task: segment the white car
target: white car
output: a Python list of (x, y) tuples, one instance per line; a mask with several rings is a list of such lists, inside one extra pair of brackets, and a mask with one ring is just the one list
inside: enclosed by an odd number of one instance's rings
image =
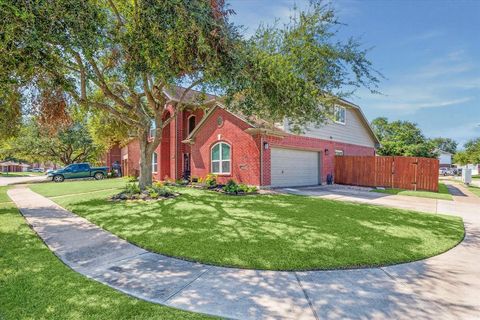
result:
[(449, 168), (445, 168), (443, 167), (439, 169), (439, 175), (446, 176), (449, 174), (448, 169)]

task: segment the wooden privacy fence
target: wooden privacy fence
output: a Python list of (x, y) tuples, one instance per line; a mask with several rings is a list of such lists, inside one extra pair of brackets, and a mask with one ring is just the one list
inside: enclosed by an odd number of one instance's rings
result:
[(361, 186), (375, 187), (398, 188), (412, 190), (425, 190), (438, 192), (439, 165), (439, 161), (436, 159), (417, 157), (369, 156), (335, 156), (335, 183), (341, 184)]

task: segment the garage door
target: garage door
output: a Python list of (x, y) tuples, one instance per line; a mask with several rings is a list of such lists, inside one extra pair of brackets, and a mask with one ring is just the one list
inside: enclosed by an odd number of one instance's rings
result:
[(318, 152), (278, 148), (271, 148), (271, 183), (272, 187), (302, 186), (315, 185), (319, 185), (319, 161)]

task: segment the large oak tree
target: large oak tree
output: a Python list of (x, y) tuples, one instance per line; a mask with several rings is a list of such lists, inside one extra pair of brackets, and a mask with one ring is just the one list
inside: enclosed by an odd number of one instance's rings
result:
[[(239, 29), (229, 21), (230, 8), (221, 0), (37, 0), (5, 0), (0, 3), (0, 70), (1, 89), (10, 97), (34, 95), (42, 98), (39, 104), (42, 112), (55, 114), (62, 105), (61, 99), (104, 112), (131, 128), (140, 143), (140, 188), (151, 184), (151, 164), (152, 154), (162, 140), (162, 129), (175, 115), (165, 119), (165, 108), (169, 100), (162, 92), (175, 84), (184, 84), (187, 88), (176, 104), (176, 111), (182, 110), (187, 104), (184, 100), (190, 89), (215, 90), (225, 96), (227, 107), (274, 122), (288, 119), (295, 130), (300, 130), (308, 124), (321, 124), (332, 115), (334, 96), (342, 96), (359, 86), (375, 89), (377, 79), (364, 50), (353, 40), (340, 41), (335, 36), (338, 25), (333, 11), (317, 2), (313, 2), (307, 10), (294, 12), (288, 25), (262, 27), (249, 40), (242, 36)], [(6, 104), (3, 98), (0, 108), (12, 110), (12, 116), (18, 115), (19, 104)], [(149, 130), (153, 119), (157, 131), (153, 138), (149, 140)]]

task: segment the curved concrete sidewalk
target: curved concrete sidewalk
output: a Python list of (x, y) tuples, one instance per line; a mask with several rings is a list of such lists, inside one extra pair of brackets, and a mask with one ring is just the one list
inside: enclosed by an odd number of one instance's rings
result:
[(63, 209), (50, 200), (33, 192), (25, 187), (17, 187), (7, 192), (32, 227), (58, 257), (75, 271), (135, 297), (181, 309), (229, 318), (246, 319), (341, 319), (350, 318), (361, 319), (410, 318), (415, 317), (423, 319), (471, 319), (480, 317), (480, 200), (469, 198), (438, 202), (439, 212), (461, 215), (464, 219), (466, 230), (466, 238), (460, 245), (441, 255), (418, 262), (379, 268), (333, 271), (287, 272), (247, 270), (209, 266), (180, 260), (145, 251), (105, 231), (84, 219)]

